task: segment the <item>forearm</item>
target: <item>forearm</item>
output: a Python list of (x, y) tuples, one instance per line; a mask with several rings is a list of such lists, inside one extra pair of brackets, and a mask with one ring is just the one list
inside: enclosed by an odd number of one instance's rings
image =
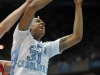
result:
[(71, 47), (81, 41), (83, 32), (83, 21), (82, 12), (82, 8), (81, 3), (82, 5), (82, 0), (74, 0), (75, 6), (75, 18), (74, 22), (73, 33), (71, 34), (61, 38), (60, 41), (59, 48), (61, 53), (63, 50), (67, 50), (66, 49)]
[(52, 1), (53, 0), (33, 0), (27, 8), (24, 14), (21, 18), (19, 24), (19, 30), (20, 30), (24, 31), (29, 29), (29, 25), (30, 26), (35, 14), (38, 10), (42, 8)]
[(28, 6), (28, 3), (26, 1), (24, 4), (19, 7), (19, 8), (14, 11), (6, 18), (1, 22), (2, 28), (2, 30), (3, 28), (6, 33), (15, 23), (21, 16), (24, 12), (25, 11), (27, 6)]
[(75, 16), (74, 27), (73, 34), (78, 37), (81, 38), (82, 38), (83, 32), (83, 23), (82, 10), (82, 5), (80, 4), (75, 4)]
[(54, 0), (36, 0), (34, 1), (29, 5), (34, 6), (36, 7), (36, 11), (37, 11), (43, 8), (44, 7), (52, 1)]
[(2, 63), (4, 67), (4, 72), (5, 74), (9, 74), (10, 73), (11, 61), (4, 60), (0, 60), (1, 64)]

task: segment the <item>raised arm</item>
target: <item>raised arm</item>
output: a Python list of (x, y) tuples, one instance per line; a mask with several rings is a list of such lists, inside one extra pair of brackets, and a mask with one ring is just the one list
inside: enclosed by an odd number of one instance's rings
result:
[(83, 23), (82, 10), (82, 0), (74, 0), (75, 4), (75, 18), (74, 22), (73, 33), (67, 36), (61, 38), (60, 41), (60, 51), (61, 53), (64, 49), (65, 50), (70, 47), (76, 44), (81, 41), (83, 33)]
[(28, 5), (30, 4), (31, 0), (26, 0), (26, 2), (24, 4), (14, 11), (7, 17), (0, 23), (0, 39), (5, 33), (6, 32), (16, 23), (14, 22), (18, 22), (17, 21), (25, 11)]
[(33, 19), (36, 12), (41, 9), (53, 0), (33, 0), (27, 8), (24, 14), (20, 20), (19, 25), (19, 30), (24, 30), (22, 31), (27, 30), (28, 30), (31, 23)]

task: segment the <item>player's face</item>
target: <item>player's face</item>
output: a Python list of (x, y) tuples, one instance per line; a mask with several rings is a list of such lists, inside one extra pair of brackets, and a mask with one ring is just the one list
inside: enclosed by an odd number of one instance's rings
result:
[(45, 33), (45, 23), (38, 17), (39, 18), (34, 18), (31, 25), (31, 34), (34, 36), (32, 37), (39, 38), (43, 37), (43, 36)]

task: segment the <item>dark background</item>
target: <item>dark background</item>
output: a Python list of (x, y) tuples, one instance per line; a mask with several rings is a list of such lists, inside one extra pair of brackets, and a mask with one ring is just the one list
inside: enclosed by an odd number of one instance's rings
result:
[[(61, 61), (67, 61), (69, 63), (80, 61), (87, 60), (95, 60), (100, 59), (100, 1), (98, 0), (83, 0), (83, 21), (84, 29), (83, 38), (81, 42), (74, 46), (68, 49), (61, 54), (56, 56), (51, 59), (50, 60), (51, 64), (52, 62), (55, 63)], [(73, 30), (74, 16), (75, 12), (75, 8), (73, 0), (55, 0), (52, 2), (44, 8), (36, 13), (36, 16), (38, 16), (38, 14), (45, 23), (46, 25), (46, 33), (44, 37), (41, 39), (44, 41), (52, 41), (57, 39), (63, 36), (71, 34)], [(5, 46), (3, 50), (0, 50), (0, 59), (5, 60), (10, 60), (10, 54), (12, 43), (13, 32), (18, 22), (16, 22), (16, 24), (4, 35), (0, 41), (0, 44)], [(25, 0), (0, 0), (0, 21), (1, 21), (13, 11), (19, 7)]]

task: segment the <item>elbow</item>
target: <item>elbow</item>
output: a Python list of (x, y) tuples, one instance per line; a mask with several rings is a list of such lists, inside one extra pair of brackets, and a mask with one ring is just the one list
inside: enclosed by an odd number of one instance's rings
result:
[(74, 39), (78, 42), (80, 42), (82, 40), (83, 34), (82, 33), (80, 34), (73, 34)]
[(4, 25), (3, 23), (1, 27), (0, 25), (0, 32), (2, 33), (6, 33), (9, 29), (6, 24)]
[(77, 43), (79, 43), (82, 39), (82, 34), (81, 36), (77, 35), (73, 35), (73, 40)]
[(82, 36), (78, 36), (76, 38), (75, 36), (75, 40), (77, 41), (78, 44), (82, 39)]

